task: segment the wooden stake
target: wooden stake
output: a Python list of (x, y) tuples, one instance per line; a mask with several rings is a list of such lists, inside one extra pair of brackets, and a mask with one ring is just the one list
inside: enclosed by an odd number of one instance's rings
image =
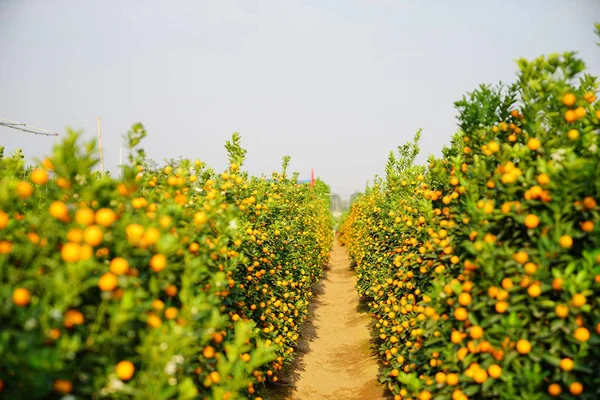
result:
[(97, 116), (97, 122), (98, 142), (98, 146), (100, 157), (100, 170), (102, 175), (104, 175), (104, 162), (103, 155), (102, 138), (101, 131), (100, 118), (101, 117)]

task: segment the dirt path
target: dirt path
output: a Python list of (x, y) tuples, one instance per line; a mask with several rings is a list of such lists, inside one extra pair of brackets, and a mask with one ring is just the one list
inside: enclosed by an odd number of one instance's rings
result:
[(378, 365), (370, 355), (370, 333), (368, 327), (369, 317), (364, 313), (359, 312), (359, 297), (354, 286), (356, 281), (355, 274), (349, 269), (349, 260), (345, 249), (336, 242), (331, 255), (330, 267), (316, 291), (316, 297), (310, 319), (303, 328), (304, 343), (300, 344), (300, 354), (295, 363), (290, 368), (292, 375), (288, 377), (290, 386), (278, 394), (273, 393), (273, 399), (297, 400), (374, 400), (385, 399), (382, 385), (377, 381)]

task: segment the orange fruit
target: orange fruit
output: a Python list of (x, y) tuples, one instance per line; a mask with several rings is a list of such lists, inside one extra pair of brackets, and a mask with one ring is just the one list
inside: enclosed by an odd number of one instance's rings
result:
[(568, 131), (567, 135), (570, 140), (577, 140), (579, 137), (579, 131), (575, 129), (572, 129)]
[(76, 211), (75, 216), (75, 222), (80, 225), (87, 226), (93, 224), (95, 218), (95, 214), (93, 210), (89, 208), (80, 208)]
[(563, 280), (562, 279), (557, 277), (558, 278), (554, 278), (552, 282), (552, 288), (557, 291), (562, 290), (563, 282)]
[(56, 180), (57, 186), (58, 186), (63, 189), (66, 189), (71, 188), (71, 182), (68, 180), (62, 177), (60, 177)]
[(505, 313), (508, 308), (508, 303), (503, 301), (500, 301), (496, 303), (495, 308), (498, 313)]
[(539, 224), (540, 223), (539, 219), (536, 215), (532, 214), (530, 214), (525, 217), (524, 223), (527, 228), (532, 229), (536, 228)]
[(458, 298), (458, 301), (461, 305), (466, 306), (470, 304), (472, 300), (471, 295), (468, 293), (463, 292), (463, 293), (460, 294)]
[(13, 245), (11, 242), (4, 240), (0, 240), (0, 255), (4, 254), (8, 254), (12, 251)]
[(562, 235), (559, 240), (559, 244), (563, 249), (567, 249), (571, 248), (573, 244), (573, 240), (570, 236), (566, 235)]
[(163, 309), (164, 307), (164, 302), (158, 299), (156, 299), (152, 301), (152, 308), (157, 311), (159, 311)]
[(188, 249), (190, 253), (195, 254), (199, 251), (200, 247), (198, 243), (194, 242), (189, 245)]
[(178, 310), (174, 307), (169, 307), (165, 310), (164, 315), (165, 313), (165, 318), (169, 319), (173, 319), (177, 318), (178, 312)]
[(479, 350), (482, 352), (490, 352), (491, 348), (492, 350), (491, 344), (487, 341), (484, 340), (479, 343)]
[(209, 374), (210, 380), (214, 383), (216, 383), (220, 382), (220, 374), (216, 371), (214, 371)]
[(171, 217), (164, 215), (159, 217), (159, 223), (163, 229), (167, 229), (171, 226), (172, 222), (173, 222)]
[(117, 276), (112, 273), (109, 272), (104, 274), (99, 278), (98, 285), (98, 287), (103, 291), (110, 291), (114, 290), (117, 286), (118, 282)]
[(33, 187), (29, 182), (23, 181), (21, 181), (17, 183), (16, 188), (16, 192), (18, 197), (22, 199), (26, 199), (30, 197), (33, 193)]
[(589, 103), (593, 103), (596, 99), (596, 97), (594, 93), (592, 92), (586, 92), (583, 97)]
[(461, 390), (457, 389), (452, 392), (452, 400), (468, 400), (468, 398)]
[(531, 350), (531, 345), (529, 341), (522, 339), (518, 341), (516, 345), (517, 351), (521, 354), (528, 354)]
[(536, 186), (532, 186), (529, 190), (529, 192), (532, 198), (535, 199), (539, 198), (543, 193), (543, 189), (540, 187), (542, 186), (534, 185)]
[(532, 284), (528, 289), (528, 293), (530, 297), (534, 298), (539, 297), (542, 291), (541, 288), (539, 284)]
[(581, 119), (585, 117), (587, 113), (587, 112), (584, 107), (580, 106), (575, 109), (575, 114), (577, 119)]
[(536, 264), (531, 262), (529, 262), (524, 265), (524, 270), (526, 274), (530, 275), (534, 275), (537, 271), (538, 268)]
[(550, 179), (548, 175), (541, 173), (543, 174), (538, 175), (538, 176), (536, 179), (538, 183), (539, 184), (543, 186), (548, 184), (549, 182), (550, 184)]
[(455, 344), (457, 344), (461, 342), (463, 338), (461, 332), (457, 331), (452, 331), (451, 336), (451, 342)]
[(88, 260), (92, 258), (93, 254), (93, 249), (89, 246), (84, 244), (84, 245), (81, 246), (80, 259), (81, 260)]
[(108, 227), (112, 225), (116, 220), (116, 215), (114, 211), (110, 209), (106, 208), (101, 208), (96, 212), (95, 216), (95, 220), (97, 224), (103, 227)]
[(71, 242), (67, 242), (69, 243), (64, 244), (61, 250), (61, 255), (62, 259), (66, 262), (78, 262), (81, 258), (81, 246), (77, 243)]
[(8, 226), (9, 218), (8, 214), (5, 212), (0, 210), (0, 230), (5, 228)]
[(24, 307), (30, 304), (31, 299), (31, 295), (29, 291), (29, 290), (26, 289), (21, 287), (15, 289), (12, 294), (12, 300), (15, 305), (22, 307)]
[(509, 290), (513, 288), (514, 287), (514, 283), (513, 282), (510, 278), (506, 277), (508, 278), (504, 278), (501, 283), (502, 287), (506, 290)]
[(166, 266), (167, 265), (167, 261), (166, 257), (162, 254), (155, 254), (151, 259), (150, 261), (150, 265), (151, 269), (155, 272), (159, 272), (163, 270)]
[(457, 351), (457, 357), (460, 361), (464, 360), (464, 359), (467, 355), (469, 351), (468, 348), (464, 348), (464, 347)]
[(173, 297), (177, 294), (178, 290), (176, 286), (174, 285), (169, 285), (165, 290), (165, 292), (168, 296)]
[(117, 189), (118, 191), (121, 196), (126, 196), (130, 193), (129, 189), (126, 184), (122, 183), (121, 183), (117, 185)]
[(570, 122), (575, 122), (577, 119), (577, 114), (572, 110), (567, 110), (567, 112), (565, 112), (565, 121)]
[(83, 238), (86, 244), (93, 247), (97, 246), (101, 244), (104, 236), (102, 229), (96, 225), (92, 225), (85, 228), (83, 234)]
[(148, 316), (147, 323), (148, 325), (153, 327), (156, 328), (160, 327), (162, 324), (162, 320), (155, 314), (149, 314)]
[(69, 211), (67, 205), (63, 202), (59, 201), (55, 201), (50, 204), (49, 209), (49, 213), (55, 218), (62, 221), (68, 221), (69, 217)]
[(458, 384), (459, 382), (459, 378), (458, 374), (452, 373), (451, 373), (447, 375), (446, 379), (446, 383), (451, 386), (454, 386)]
[(577, 327), (579, 328), (575, 329), (574, 334), (575, 339), (581, 342), (587, 342), (590, 338), (590, 333), (588, 329), (584, 327)]
[(41, 239), (39, 235), (38, 234), (34, 232), (31, 232), (27, 234), (29, 240), (34, 244), (39, 244), (41, 243)]
[(476, 340), (481, 338), (482, 337), (484, 332), (482, 328), (479, 326), (473, 326), (470, 331), (470, 336), (474, 339)]
[(454, 316), (457, 320), (462, 321), (466, 320), (468, 316), (468, 313), (466, 309), (461, 307), (458, 308), (454, 310)]
[(82, 242), (83, 236), (83, 231), (79, 228), (70, 228), (66, 236), (68, 241), (78, 243), (78, 244)]
[(489, 376), (495, 379), (500, 377), (502, 373), (502, 369), (499, 365), (495, 364), (493, 364), (488, 367), (488, 372)]
[(31, 173), (30, 177), (33, 183), (38, 184), (45, 184), (47, 183), (49, 179), (49, 175), (48, 174), (45, 170), (40, 168), (35, 168)]
[(67, 380), (60, 379), (56, 379), (53, 385), (54, 392), (55, 391), (64, 394), (69, 394), (72, 390), (72, 382), (71, 382)]
[(528, 148), (532, 151), (534, 151), (540, 148), (541, 147), (541, 143), (539, 139), (535, 138), (530, 138), (527, 144)]
[(128, 261), (123, 258), (119, 257), (117, 257), (110, 261), (110, 271), (117, 276), (125, 274), (129, 269), (129, 265)]
[(556, 315), (560, 318), (565, 318), (567, 317), (569, 313), (569, 309), (567, 306), (558, 304), (555, 308), (555, 311)]
[(513, 257), (515, 261), (521, 264), (523, 264), (527, 262), (529, 258), (528, 253), (527, 253), (524, 251), (520, 251), (516, 253), (515, 253)]
[(47, 170), (54, 170), (54, 167), (50, 158), (45, 158), (42, 163), (42, 166)]
[(194, 216), (194, 223), (199, 226), (203, 225), (207, 220), (207, 217), (205, 213), (203, 212), (197, 212)]
[(589, 196), (583, 199), (583, 205), (586, 209), (590, 210), (596, 207), (597, 206), (597, 202), (596, 201), (593, 197)]
[(203, 350), (203, 356), (208, 359), (213, 358), (215, 354), (215, 351), (213, 347), (211, 346), (206, 346)]
[(116, 367), (116, 373), (119, 378), (120, 379), (124, 381), (130, 380), (133, 376), (135, 371), (135, 367), (133, 363), (129, 361), (125, 360), (118, 363)]
[(424, 390), (426, 391), (422, 391), (419, 395), (419, 400), (431, 400), (432, 398), (432, 394), (428, 391)]
[(442, 384), (446, 382), (446, 374), (443, 372), (437, 372), (435, 376), (435, 381), (438, 383)]
[(562, 392), (561, 386), (555, 383), (551, 383), (548, 388), (548, 392), (551, 396), (556, 397), (560, 396)]
[(565, 120), (570, 123), (576, 121), (577, 119), (577, 114), (572, 110), (567, 110), (564, 115)]
[(576, 97), (575, 94), (571, 93), (565, 93), (562, 98), (562, 102), (565, 106), (570, 107), (574, 105), (576, 101)]
[(582, 230), (583, 231), (588, 233), (593, 232), (594, 228), (594, 222), (590, 221), (583, 221), (580, 226)]
[(84, 322), (84, 317), (82, 313), (78, 310), (72, 309), (66, 312), (64, 316), (63, 325), (67, 328), (69, 329), (77, 325), (82, 325)]
[(149, 227), (144, 233), (142, 237), (142, 239), (145, 244), (150, 245), (154, 244), (159, 240), (160, 236), (160, 230), (154, 227)]
[(582, 294), (576, 294), (572, 297), (571, 301), (574, 307), (582, 307), (586, 304), (587, 300), (585, 296)]
[(144, 228), (140, 224), (134, 223), (133, 224), (129, 224), (126, 228), (126, 235), (129, 241), (132, 242), (136, 242), (140, 240), (143, 236), (144, 232)]
[(570, 384), (569, 389), (570, 393), (575, 396), (576, 396), (580, 395), (583, 391), (584, 389), (582, 384), (578, 382), (574, 382)]
[(54, 328), (49, 331), (48, 336), (50, 338), (53, 340), (57, 340), (59, 339), (61, 335), (61, 331), (59, 329), (55, 328)]
[(474, 381), (478, 383), (482, 384), (486, 382), (488, 378), (488, 374), (487, 374), (486, 370), (482, 369), (478, 369), (474, 372), (473, 377)]
[[(500, 150), (500, 146), (497, 141), (493, 141), (488, 144), (488, 149), (489, 149), (491, 153), (495, 153), (499, 151)], [(458, 185), (458, 182), (457, 183)]]
[(568, 358), (565, 358), (560, 361), (560, 368), (565, 371), (571, 371), (574, 367), (574, 363), (572, 359)]

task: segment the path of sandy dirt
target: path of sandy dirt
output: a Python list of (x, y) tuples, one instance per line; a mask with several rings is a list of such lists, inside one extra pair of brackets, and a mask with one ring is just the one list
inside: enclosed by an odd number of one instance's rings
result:
[(287, 378), (289, 386), (285, 388), (279, 388), (265, 398), (288, 400), (376, 400), (385, 399), (382, 385), (377, 380), (378, 367), (376, 361), (370, 354), (370, 333), (368, 327), (369, 317), (364, 313), (359, 312), (359, 297), (355, 289), (355, 275), (350, 269), (346, 249), (339, 245), (336, 240), (331, 256), (330, 267), (316, 291), (316, 296), (310, 318), (303, 328), (304, 343), (300, 343), (299, 355), (294, 364), (290, 366), (290, 374)]

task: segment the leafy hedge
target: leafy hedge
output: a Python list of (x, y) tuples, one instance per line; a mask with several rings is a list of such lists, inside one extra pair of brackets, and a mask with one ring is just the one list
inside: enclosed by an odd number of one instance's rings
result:
[(50, 398), (68, 394), (77, 398), (121, 398), (186, 399), (197, 398), (232, 399), (257, 396), (264, 381), (277, 379), (277, 373), (293, 352), (311, 295), (311, 289), (327, 263), (332, 239), (327, 197), (297, 183), (297, 175), (287, 176), (288, 157), (284, 159), (284, 170), (269, 177), (251, 177), (241, 170), (245, 155), (236, 133), (226, 146), (231, 164), (220, 175), (199, 161), (179, 160), (159, 168), (146, 161), (144, 151), (137, 146), (146, 134), (143, 126), (137, 123), (125, 137), (131, 150), (130, 166), (123, 168), (121, 177), (102, 176), (91, 169), (97, 162), (94, 143), (83, 144), (72, 131), (36, 169), (26, 168), (22, 156), (0, 157), (0, 398), (15, 399)]
[(596, 399), (600, 396), (600, 179), (600, 103), (597, 99), (598, 83), (595, 77), (583, 73), (585, 64), (572, 53), (518, 61), (518, 79), (513, 85), (482, 86), (456, 103), (460, 129), (438, 159), (431, 157), (428, 167), (415, 166), (420, 133), (388, 160), (385, 179), (380, 179), (354, 204), (341, 230), (341, 239), (357, 264), (358, 292), (368, 297), (377, 335), (383, 371), (381, 379), (397, 399), (465, 399), (469, 398), (544, 399), (549, 397)]

